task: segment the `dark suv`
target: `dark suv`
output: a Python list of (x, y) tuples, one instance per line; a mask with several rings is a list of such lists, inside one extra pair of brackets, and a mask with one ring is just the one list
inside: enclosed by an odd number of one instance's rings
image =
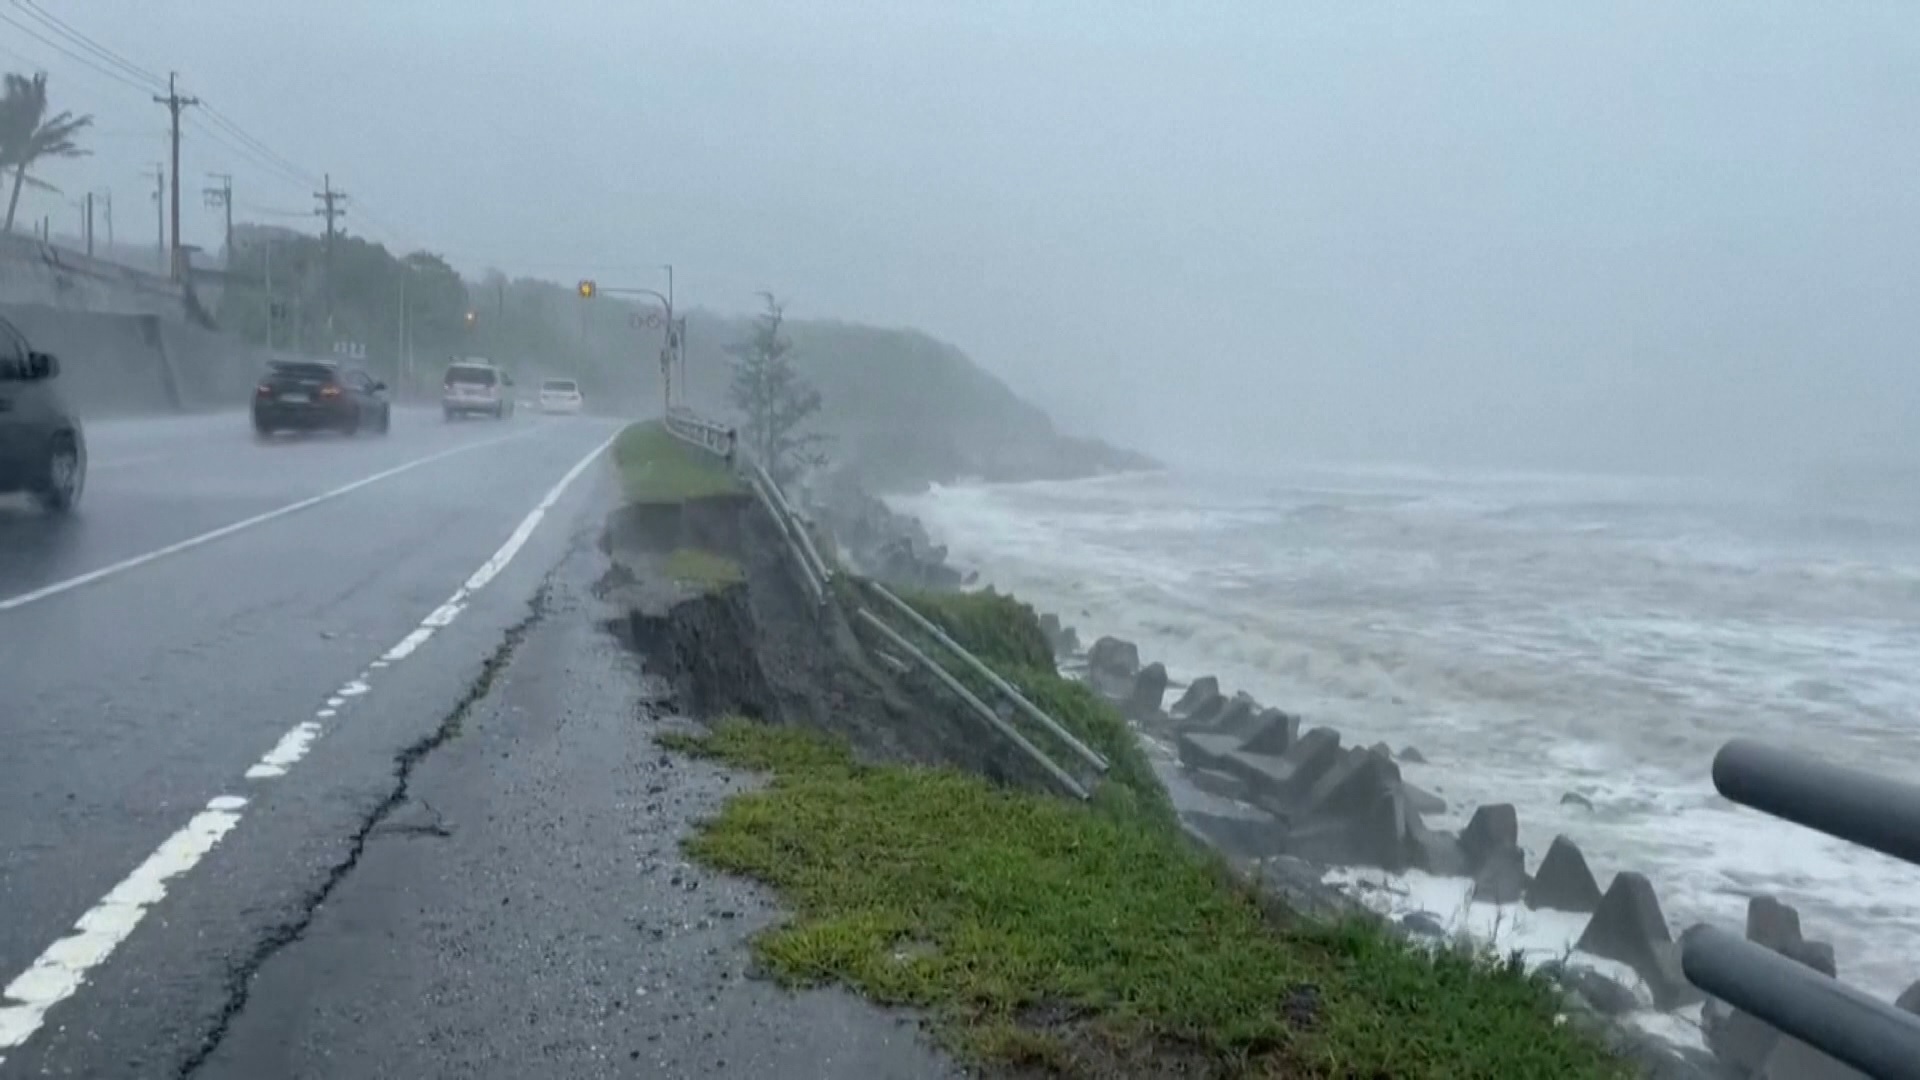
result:
[(390, 428), (391, 407), (386, 385), (361, 371), (318, 360), (275, 360), (257, 387), (252, 404), (252, 422), (257, 435), (265, 439), (280, 430), (332, 430), (351, 435), (366, 429), (384, 435)]
[(86, 476), (86, 448), (82, 426), (60, 394), (58, 362), (52, 355), (32, 350), (23, 335), (4, 319), (0, 319), (0, 494), (28, 492), (48, 511), (62, 514), (72, 509), (80, 498)]

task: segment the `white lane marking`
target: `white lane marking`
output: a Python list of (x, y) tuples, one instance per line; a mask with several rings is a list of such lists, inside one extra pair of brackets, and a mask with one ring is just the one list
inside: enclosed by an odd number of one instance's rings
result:
[(0, 611), (12, 610), (142, 566), (160, 559), (216, 541), (239, 532), (304, 510), (451, 456), (529, 435), (538, 428), (454, 447), (370, 475), (336, 488), (65, 580), (5, 599), (0, 599)]
[[(245, 798), (226, 795), (217, 797), (76, 923), (76, 933), (54, 943), (20, 976), (0, 991), (0, 1051), (19, 1047), (41, 1027), (49, 1009), (78, 992), (88, 972), (103, 962), (131, 933), (147, 910), (164, 898), (166, 882), (194, 867), (238, 823)], [(613, 443), (616, 432), (574, 465), (528, 514), (505, 543), (435, 614), (453, 606), (456, 615), (472, 592), (490, 583), (523, 547), (535, 527), (583, 471)], [(246, 775), (250, 780), (283, 775), (310, 751), (325, 726), (306, 720), (290, 729)], [(363, 673), (349, 686), (364, 684), (369, 674)], [(331, 716), (331, 707), (315, 715)], [(345, 701), (336, 694), (329, 702)]]
[(249, 779), (260, 779), (284, 775), (290, 767), (304, 757), (311, 745), (320, 735), (322, 727), (318, 722), (309, 721), (294, 725), (258, 763), (248, 769), (244, 775)]
[(0, 1049), (18, 1048), (41, 1026), (48, 1010), (77, 991), (89, 972), (103, 962), (134, 930), (148, 910), (164, 898), (169, 881), (191, 869), (238, 823), (245, 800), (236, 796), (220, 796), (164, 842), (144, 862), (75, 923), (75, 932), (51, 944), (26, 971), (0, 990)]
[[(609, 437), (570, 468), (516, 527), (505, 543), (444, 603), (432, 611), (418, 625), (370, 666), (331, 695), (315, 717), (329, 720), (354, 699), (369, 693), (372, 666), (383, 666), (407, 657), (465, 610), (472, 595), (492, 582), (522, 549), (545, 516), (581, 473), (611, 445), (614, 437)], [(305, 755), (324, 731), (324, 726), (314, 721), (304, 721), (289, 730), (275, 747), (245, 774), (248, 779), (259, 780), (282, 776)]]

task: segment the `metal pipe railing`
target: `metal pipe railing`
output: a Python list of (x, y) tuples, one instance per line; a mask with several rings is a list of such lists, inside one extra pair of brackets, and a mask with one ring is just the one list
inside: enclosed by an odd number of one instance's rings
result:
[(825, 605), (827, 596), (824, 584), (816, 575), (811, 565), (799, 547), (788, 523), (779, 512), (769, 494), (762, 486), (757, 477), (749, 476), (748, 483), (773, 522), (792, 560), (799, 568), (805, 584), (814, 597), (816, 604)]
[(1737, 803), (1909, 862), (1920, 865), (1920, 785), (1893, 780), (1795, 753), (1745, 738), (1728, 742), (1715, 757), (1712, 767), (1713, 782), (1722, 795)]
[(754, 462), (749, 466), (764, 484), (776, 503), (779, 511), (788, 521), (812, 564), (816, 574), (824, 582), (832, 580), (832, 570), (819, 553), (804, 522), (792, 509), (782, 490), (759, 462)]
[(732, 429), (705, 419), (683, 407), (676, 407), (667, 411), (664, 419), (665, 425), (669, 433), (682, 440), (721, 457), (730, 456), (734, 446), (734, 433)]
[(1786, 956), (1727, 931), (1700, 925), (1683, 936), (1682, 965), (1684, 976), (1698, 988), (1878, 1080), (1920, 1080), (1920, 1019), (1826, 976)]
[(1031, 719), (1068, 746), (1085, 762), (1103, 774), (1110, 768), (1106, 758), (1086, 745), (1056, 720), (1033, 704), (1014, 687), (910, 605), (877, 582), (867, 581), (867, 586), (907, 619), (990, 683)]
[[(1920, 1018), (1815, 972), (1794, 960), (1722, 930), (1701, 925), (1682, 938), (1682, 971), (1693, 985), (1761, 1019), (1781, 1032), (1879, 1080), (1920, 1080)], [(1920, 785), (1896, 781), (1748, 739), (1736, 739), (1724, 745), (1711, 765), (1716, 790), (1731, 801), (1915, 864), (1920, 864)]]
[(988, 705), (982, 701), (934, 660), (884, 622), (865, 609), (858, 609), (855, 615), (934, 676), (982, 718), (1038, 764), (1068, 793), (1083, 801), (1090, 797), (1090, 792)]

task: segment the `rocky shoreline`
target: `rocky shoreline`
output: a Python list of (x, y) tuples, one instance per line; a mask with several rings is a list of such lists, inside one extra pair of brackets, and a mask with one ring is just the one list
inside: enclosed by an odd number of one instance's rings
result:
[[(1351, 868), (1462, 881), (1470, 901), (1512, 911), (1549, 912), (1586, 920), (1565, 954), (1538, 965), (1565, 989), (1571, 1017), (1594, 1025), (1656, 1077), (1821, 1078), (1859, 1075), (1752, 1017), (1702, 995), (1680, 973), (1680, 946), (1651, 881), (1642, 873), (1621, 870), (1603, 888), (1576, 842), (1562, 834), (1533, 863), (1519, 841), (1519, 817), (1513, 804), (1479, 805), (1459, 833), (1427, 827), (1422, 818), (1450, 810), (1446, 800), (1403, 779), (1401, 764), (1426, 764), (1416, 747), (1344, 746), (1339, 732), (1222, 688), (1213, 675), (1178, 684), (1160, 662), (1144, 662), (1135, 643), (1103, 636), (1084, 649), (1077, 631), (1052, 613), (1040, 616), (1063, 672), (1082, 678), (1145, 737), (1174, 748), (1181, 778), (1233, 811), (1183, 810), (1184, 825), (1294, 905), (1323, 910), (1379, 910), (1377, 896), (1327, 883), (1330, 874)], [(909, 587), (955, 589), (974, 584), (978, 575), (954, 568), (917, 519), (894, 511), (847, 479), (814, 491), (811, 506), (853, 564), (880, 580)], [(1764, 894), (1749, 899), (1746, 937), (1836, 979), (1839, 965), (1831, 944), (1805, 936), (1797, 910)], [(1397, 920), (1408, 936), (1444, 941), (1461, 937), (1438, 912), (1412, 911)], [(1897, 999), (1898, 1006), (1920, 1014), (1920, 981)], [(1661, 1027), (1679, 1039), (1649, 1033)]]

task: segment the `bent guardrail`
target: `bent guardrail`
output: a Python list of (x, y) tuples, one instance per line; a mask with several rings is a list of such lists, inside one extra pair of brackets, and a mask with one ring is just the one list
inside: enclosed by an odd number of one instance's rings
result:
[[(1920, 1018), (1822, 975), (1789, 958), (1723, 930), (1700, 925), (1682, 937), (1682, 972), (1696, 987), (1768, 1023), (1780, 1031), (1878, 1080), (1920, 1080)], [(1725, 745), (1716, 756), (1711, 770), (1716, 789), (1728, 800), (1920, 866), (1920, 786), (1844, 767), (1748, 739), (1737, 739)]]

